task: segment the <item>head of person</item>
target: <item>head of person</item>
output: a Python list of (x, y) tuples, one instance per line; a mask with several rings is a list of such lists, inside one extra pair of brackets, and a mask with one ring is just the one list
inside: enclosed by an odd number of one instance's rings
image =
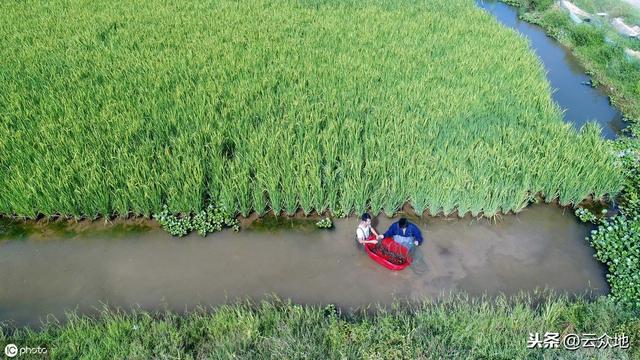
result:
[(364, 223), (370, 224), (371, 222), (371, 216), (367, 213), (363, 213), (361, 217), (361, 221)]
[(408, 222), (406, 218), (401, 218), (398, 223), (400, 228), (402, 229), (406, 229), (408, 225)]

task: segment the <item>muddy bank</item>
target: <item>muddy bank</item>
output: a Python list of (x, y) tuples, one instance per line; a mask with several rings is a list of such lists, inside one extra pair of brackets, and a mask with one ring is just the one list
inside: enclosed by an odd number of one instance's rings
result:
[[(0, 240), (19, 240), (29, 237), (35, 239), (46, 239), (52, 237), (94, 236), (103, 233), (111, 236), (136, 232), (142, 232), (154, 229), (160, 228), (160, 224), (152, 218), (130, 214), (126, 217), (120, 216), (76, 219), (72, 217), (56, 216), (48, 218), (41, 215), (35, 219), (27, 219), (0, 215)], [(328, 217), (335, 220), (335, 215), (328, 211), (321, 214), (314, 211), (306, 215), (302, 210), (298, 210), (293, 216), (282, 212), (276, 216), (273, 211), (267, 212), (261, 216), (254, 212), (245, 217), (241, 215), (235, 216), (241, 229), (268, 230), (285, 230), (303, 227), (311, 229), (316, 229), (315, 222)], [(433, 218), (476, 220), (482, 217), (482, 213), (477, 217), (472, 216), (470, 212), (461, 214), (456, 210), (446, 216), (441, 213), (432, 215), (427, 208), (422, 214), (416, 213), (411, 204), (407, 202), (396, 212), (395, 217), (405, 216), (417, 221), (426, 221)], [(590, 197), (581, 202), (578, 206), (592, 210), (599, 214), (602, 209), (610, 209), (609, 215), (614, 214), (616, 210), (608, 198), (602, 199), (595, 199)], [(566, 212), (572, 213), (574, 209), (570, 206), (561, 206), (557, 199), (547, 204), (542, 196), (537, 195), (535, 203), (528, 206), (549, 206), (561, 208)], [(488, 221), (499, 219), (503, 216), (511, 216), (517, 213), (509, 212), (507, 213), (498, 213)], [(353, 213), (348, 218), (356, 219), (360, 214)], [(384, 216), (382, 212), (377, 216)]]

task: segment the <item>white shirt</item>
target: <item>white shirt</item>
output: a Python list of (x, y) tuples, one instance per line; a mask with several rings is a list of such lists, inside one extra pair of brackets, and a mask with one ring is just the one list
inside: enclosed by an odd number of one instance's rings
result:
[(364, 228), (361, 223), (356, 229), (357, 237), (359, 241), (363, 241), (368, 240), (368, 239), (370, 235), (371, 227), (372, 226), (368, 225)]

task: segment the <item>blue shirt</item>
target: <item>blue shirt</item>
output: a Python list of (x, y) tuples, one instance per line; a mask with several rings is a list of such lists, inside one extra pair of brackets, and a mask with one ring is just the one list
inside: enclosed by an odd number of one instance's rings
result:
[(392, 238), (396, 235), (412, 237), (417, 241), (419, 245), (423, 243), (423, 238), (421, 232), (417, 226), (409, 222), (406, 229), (404, 233), (403, 232), (399, 225), (399, 222), (395, 222), (395, 223), (391, 225), (389, 229), (383, 234), (386, 239), (387, 237)]

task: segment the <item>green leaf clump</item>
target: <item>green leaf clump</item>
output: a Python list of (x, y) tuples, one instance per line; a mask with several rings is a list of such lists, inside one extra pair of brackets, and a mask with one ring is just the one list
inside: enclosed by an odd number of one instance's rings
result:
[(194, 230), (202, 236), (206, 236), (209, 233), (220, 231), (226, 227), (232, 227), (235, 231), (239, 231), (239, 224), (233, 213), (230, 212), (223, 207), (210, 204), (207, 208), (195, 214), (190, 214), (182, 216), (171, 212), (165, 204), (163, 210), (159, 214), (155, 214), (154, 218), (161, 224), (162, 228), (170, 234), (174, 236), (182, 237)]
[(596, 251), (595, 257), (608, 266), (607, 278), (611, 288), (611, 297), (625, 304), (640, 309), (640, 216), (636, 215), (631, 219), (624, 216), (616, 216), (592, 232), (591, 243)]
[[(608, 266), (607, 279), (611, 289), (610, 296), (624, 305), (640, 310), (640, 150), (640, 146), (636, 139), (623, 139), (616, 144), (621, 150), (618, 155), (625, 175), (625, 187), (619, 198), (619, 214), (610, 218), (601, 218), (599, 227), (591, 233), (590, 241), (596, 252), (595, 257)], [(578, 209), (577, 214), (583, 220), (592, 218), (583, 211), (578, 214)]]
[(331, 219), (327, 217), (327, 218), (322, 219), (316, 223), (316, 226), (319, 228), (324, 229), (328, 229), (334, 226)]

